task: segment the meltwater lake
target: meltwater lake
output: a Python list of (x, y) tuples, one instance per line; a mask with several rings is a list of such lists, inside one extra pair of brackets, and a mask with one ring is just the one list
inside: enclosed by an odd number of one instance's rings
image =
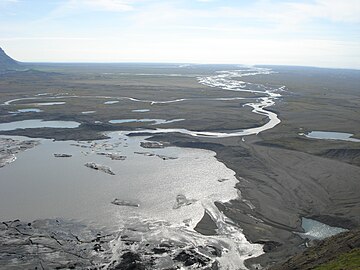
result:
[[(4, 221), (18, 219), (29, 222), (39, 219), (59, 219), (72, 220), (97, 227), (103, 227), (115, 231), (135, 222), (142, 226), (149, 224), (152, 229), (140, 237), (153, 241), (169, 238), (192, 245), (200, 246), (210, 242), (227, 250), (218, 261), (224, 268), (229, 267), (242, 266), (245, 259), (262, 254), (262, 245), (252, 244), (247, 241), (240, 228), (235, 227), (214, 205), (215, 201), (228, 201), (237, 197), (241, 194), (235, 189), (236, 179), (233, 171), (217, 160), (214, 152), (206, 150), (172, 147), (158, 148), (143, 148), (146, 137), (128, 137), (125, 132), (112, 132), (107, 134), (111, 139), (92, 141), (56, 141), (44, 139), (36, 139), (40, 144), (16, 155), (16, 160), (1, 169), (0, 194), (0, 219)], [(193, 230), (206, 211), (218, 228), (217, 236), (205, 236)], [(88, 162), (110, 168), (113, 174), (87, 167)], [(29, 140), (25, 137), (12, 136), (13, 140)], [(9, 137), (0, 135), (1, 140)]]
[[(197, 224), (204, 212), (203, 204), (219, 200), (226, 201), (236, 197), (237, 193), (235, 187), (236, 179), (233, 172), (224, 165), (216, 160), (213, 152), (204, 150), (169, 147), (161, 149), (143, 149), (140, 144), (144, 137), (128, 137), (121, 133), (111, 133), (111, 139), (90, 142), (58, 141), (39, 139), (40, 145), (18, 154), (16, 161), (2, 168), (1, 173), (0, 204), (1, 220), (7, 220), (19, 218), (29, 220), (40, 218), (60, 217), (82, 219), (108, 226), (113, 226), (124, 220), (124, 216), (137, 215), (147, 218), (163, 219), (168, 221), (180, 223), (184, 220), (191, 219), (191, 224)], [(115, 174), (111, 175), (83, 166), (88, 162), (93, 162), (110, 167)], [(194, 201), (191, 205), (174, 210), (177, 195), (183, 195)], [(120, 207), (110, 203), (116, 198), (139, 203), (139, 208)], [(124, 160), (112, 160), (107, 154), (111, 153), (123, 156)], [(72, 157), (55, 157), (54, 154), (68, 154)], [(217, 180), (225, 178), (229, 181), (220, 182)], [(25, 139), (22, 137), (11, 137), (15, 139)]]

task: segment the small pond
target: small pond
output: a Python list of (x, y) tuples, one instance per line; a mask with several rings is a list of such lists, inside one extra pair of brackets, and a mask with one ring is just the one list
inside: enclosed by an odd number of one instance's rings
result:
[(353, 134), (349, 133), (336, 132), (320, 131), (312, 131), (307, 134), (303, 134), (308, 138), (316, 139), (335, 140), (339, 140), (355, 142), (360, 142), (360, 139), (352, 138)]
[(346, 229), (337, 227), (332, 227), (323, 223), (319, 222), (318, 221), (306, 218), (302, 218), (302, 226), (305, 232), (306, 233), (301, 233), (300, 236), (304, 238), (315, 239), (322, 239), (347, 231)]
[(7, 131), (19, 129), (36, 128), (44, 128), (42, 127), (51, 128), (76, 128), (80, 126), (80, 123), (73, 121), (44, 121), (39, 119), (35, 119), (33, 120), (29, 120), (17, 121), (6, 123), (1, 123), (0, 126), (0, 131)]

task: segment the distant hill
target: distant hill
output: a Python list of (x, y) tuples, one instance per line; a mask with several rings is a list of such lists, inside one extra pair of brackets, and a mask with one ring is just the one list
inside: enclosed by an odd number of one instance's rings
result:
[(0, 50), (0, 72), (6, 71), (17, 70), (24, 70), (24, 68), (21, 63), (13, 59), (5, 53), (5, 52), (1, 47)]

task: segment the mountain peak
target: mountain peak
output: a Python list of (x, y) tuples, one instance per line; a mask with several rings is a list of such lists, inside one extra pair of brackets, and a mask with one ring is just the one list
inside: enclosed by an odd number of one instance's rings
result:
[(23, 68), (22, 67), (20, 63), (13, 59), (5, 53), (5, 52), (0, 46), (0, 71), (18, 70)]

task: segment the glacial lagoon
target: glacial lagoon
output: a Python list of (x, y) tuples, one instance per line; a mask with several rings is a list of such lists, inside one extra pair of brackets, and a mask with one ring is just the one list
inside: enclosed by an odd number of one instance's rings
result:
[[(18, 219), (26, 221), (37, 219), (58, 218), (78, 221), (98, 227), (104, 227), (116, 230), (137, 222), (141, 224), (151, 224), (151, 229), (144, 237), (155, 240), (165, 232), (169, 233), (167, 237), (181, 241), (189, 241), (199, 246), (210, 241), (224, 247), (227, 251), (219, 260), (223, 267), (241, 265), (246, 258), (262, 254), (262, 246), (248, 242), (240, 229), (229, 223), (227, 219), (214, 205), (215, 201), (227, 201), (236, 198), (239, 194), (235, 187), (237, 180), (233, 172), (215, 158), (214, 151), (173, 147), (149, 148), (140, 147), (145, 137), (128, 137), (125, 132), (113, 132), (108, 134), (110, 139), (94, 141), (56, 141), (38, 138), (39, 145), (18, 154), (16, 160), (1, 169), (0, 196), (0, 206), (1, 220), (11, 220)], [(197, 233), (193, 229), (203, 216), (205, 211), (211, 216), (219, 230), (217, 235), (209, 237)], [(100, 164), (112, 169), (113, 175), (87, 167), (87, 163)], [(13, 139), (26, 140), (26, 137), (12, 137)]]

